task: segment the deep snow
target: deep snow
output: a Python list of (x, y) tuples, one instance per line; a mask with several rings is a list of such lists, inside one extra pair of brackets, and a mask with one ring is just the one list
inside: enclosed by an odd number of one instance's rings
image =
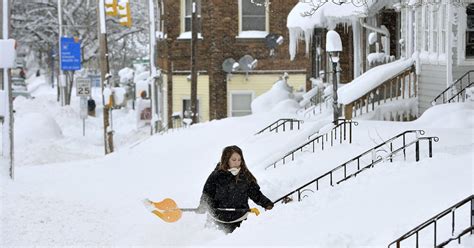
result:
[[(277, 112), (267, 112), (243, 117), (231, 118), (194, 125), (190, 128), (149, 137), (147, 127), (136, 129), (133, 110), (114, 112), (118, 152), (103, 157), (100, 117), (88, 118), (86, 136), (82, 138), (82, 125), (79, 118), (79, 104), (75, 99), (71, 106), (59, 107), (52, 90), (39, 87), (35, 100), (20, 99), (15, 102), (17, 126), (16, 135), (18, 144), (24, 144), (16, 148), (16, 180), (12, 181), (1, 178), (0, 215), (0, 247), (44, 246), (238, 246), (383, 247), (417, 225), (473, 193), (474, 103), (438, 105), (430, 109), (416, 121), (408, 123), (362, 120), (354, 130), (353, 144), (339, 144), (314, 153), (305, 152), (298, 154), (295, 161), (273, 168), (264, 169), (273, 159), (307, 140), (307, 134), (313, 133), (329, 121), (323, 114), (322, 121), (307, 119), (300, 130), (254, 135), (259, 130), (281, 117), (303, 118), (299, 115)], [(248, 165), (258, 180), (263, 193), (274, 200), (375, 145), (407, 129), (424, 129), (427, 136), (438, 136), (441, 140), (433, 146), (433, 158), (429, 159), (426, 143), (421, 144), (421, 162), (414, 162), (414, 147), (409, 148), (406, 162), (399, 156), (391, 163), (383, 163), (340, 185), (311, 193), (301, 202), (292, 202), (286, 205), (277, 204), (272, 211), (263, 211), (259, 217), (251, 216), (232, 234), (226, 235), (217, 230), (204, 228), (206, 216), (185, 213), (180, 221), (170, 224), (162, 221), (146, 211), (141, 202), (144, 197), (158, 201), (168, 197), (172, 198), (182, 207), (196, 207), (204, 182), (220, 157), (220, 153), (225, 146), (236, 144), (242, 148)], [(466, 209), (461, 209), (456, 220), (457, 228), (466, 227), (469, 217)], [(439, 225), (440, 240), (449, 232), (450, 222)], [(432, 233), (428, 231), (420, 239), (427, 246), (431, 241)], [(464, 237), (463, 247), (472, 247), (472, 237)], [(48, 127), (36, 125), (41, 119)], [(6, 161), (0, 160), (1, 167), (6, 167)]]

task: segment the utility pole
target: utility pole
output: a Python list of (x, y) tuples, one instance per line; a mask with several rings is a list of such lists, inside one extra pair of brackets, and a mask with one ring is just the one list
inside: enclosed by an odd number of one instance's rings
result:
[[(163, 127), (163, 123), (166, 117), (164, 115), (166, 106), (165, 106), (163, 89), (164, 89), (163, 75), (158, 63), (158, 52), (155, 56), (155, 62), (158, 68), (158, 75), (159, 73), (158, 82), (158, 88), (157, 92), (158, 98), (157, 108), (158, 116), (158, 128), (161, 130)], [(164, 5), (163, 0), (157, 0), (157, 23), (158, 25), (157, 30), (159, 34), (159, 36), (156, 42), (156, 51), (159, 51), (159, 44), (160, 40), (164, 39), (164, 32), (162, 29), (162, 16), (164, 13)]]
[(152, 135), (158, 131), (158, 123), (160, 119), (158, 109), (158, 103), (157, 86), (158, 78), (161, 74), (161, 72), (157, 71), (157, 61), (155, 51), (157, 51), (156, 46), (156, 34), (155, 19), (155, 15), (154, 0), (149, 0), (148, 4), (149, 12), (149, 42), (150, 72), (151, 92), (152, 115), (151, 126), (150, 134)]
[(104, 141), (105, 155), (114, 152), (113, 139), (113, 131), (110, 125), (110, 112), (113, 105), (113, 94), (111, 94), (109, 99), (105, 100), (104, 95), (104, 90), (107, 85), (112, 93), (112, 88), (109, 82), (110, 77), (108, 60), (107, 39), (106, 26), (105, 13), (104, 0), (98, 0), (99, 10), (98, 16), (99, 22), (98, 21), (99, 29), (99, 45), (100, 57), (101, 82), (102, 97), (103, 111), (104, 135)]
[(191, 100), (192, 122), (193, 124), (197, 123), (197, 78), (196, 57), (197, 43), (198, 39), (197, 36), (198, 30), (197, 9), (197, 5), (196, 0), (192, 0), (192, 20), (191, 22), (192, 26), (191, 57)]
[[(7, 102), (6, 106), (1, 106), (5, 108), (4, 114), (5, 113), (3, 126), (2, 131), (2, 142), (3, 152), (2, 156), (9, 160), (9, 174), (11, 179), (14, 180), (14, 124), (12, 91), (12, 87), (10, 79), (10, 69), (4, 68), (2, 73), (3, 75), (2, 79), (3, 83), (3, 90), (5, 94)], [(10, 21), (11, 7), (10, 0), (2, 0), (2, 6), (0, 6), (0, 12), (2, 15), (0, 28), (2, 37), (1, 38), (5, 40), (9, 38), (10, 32)]]
[(66, 79), (64, 74), (62, 70), (61, 61), (62, 57), (61, 53), (62, 49), (62, 45), (61, 41), (63, 34), (63, 30), (62, 25), (63, 27), (62, 16), (62, 4), (61, 0), (58, 0), (58, 7), (57, 5), (58, 11), (58, 18), (59, 30), (58, 35), (59, 33), (59, 38), (58, 45), (59, 43), (58, 50), (58, 55), (59, 61), (58, 59), (59, 67), (58, 65), (59, 70), (58, 75), (58, 97), (60, 100), (61, 106), (65, 106), (65, 89)]

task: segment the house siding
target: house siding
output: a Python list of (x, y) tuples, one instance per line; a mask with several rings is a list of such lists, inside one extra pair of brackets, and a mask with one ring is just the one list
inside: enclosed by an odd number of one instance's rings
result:
[(421, 72), (419, 76), (418, 90), (419, 104), (419, 113), (421, 114), (427, 109), (431, 106), (431, 101), (440, 93), (446, 88), (446, 66), (423, 64)]
[[(172, 111), (173, 113), (178, 112), (182, 114), (183, 110), (183, 99), (190, 99), (191, 86), (191, 82), (187, 79), (187, 75), (175, 75), (173, 78), (173, 94)], [(209, 105), (207, 104), (209, 101), (209, 78), (206, 74), (202, 76), (198, 76), (197, 89), (197, 98), (199, 102), (199, 122), (209, 121)]]

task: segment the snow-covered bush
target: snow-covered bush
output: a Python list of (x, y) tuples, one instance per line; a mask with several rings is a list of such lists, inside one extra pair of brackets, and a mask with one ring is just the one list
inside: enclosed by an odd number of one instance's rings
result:
[(118, 72), (118, 74), (120, 78), (120, 83), (126, 83), (133, 79), (134, 75), (134, 70), (130, 68), (126, 67), (122, 69)]
[[(279, 80), (273, 85), (271, 89), (258, 97), (252, 101), (251, 105), (252, 113), (259, 113), (272, 111), (277, 105), (279, 109), (286, 108), (281, 106), (291, 106), (287, 109), (292, 111), (293, 107), (299, 104), (294, 100), (293, 88), (287, 84), (284, 80)], [(279, 103), (285, 101), (280, 107)], [(294, 104), (287, 101), (285, 100), (291, 100)]]

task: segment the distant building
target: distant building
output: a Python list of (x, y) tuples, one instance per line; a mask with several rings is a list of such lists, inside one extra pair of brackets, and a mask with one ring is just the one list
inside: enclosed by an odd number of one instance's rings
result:
[[(241, 116), (251, 113), (250, 104), (253, 99), (266, 91), (282, 76), (284, 72), (288, 72), (290, 84), (296, 89), (308, 85), (307, 73), (309, 66), (309, 59), (302, 53), (295, 61), (290, 61), (288, 53), (288, 31), (286, 24), (288, 13), (299, 0), (272, 1), (269, 7), (255, 5), (249, 0), (238, 0), (226, 1), (214, 0), (202, 1), (198, 0), (198, 9), (200, 30), (197, 55), (198, 79), (198, 104), (199, 120), (204, 121), (224, 118), (230, 116)], [(190, 113), (190, 82), (188, 78), (191, 68), (191, 0), (164, 0), (163, 32), (167, 37), (159, 43), (159, 63), (164, 73), (164, 81), (168, 106), (165, 112), (168, 118), (168, 123), (172, 123), (172, 115), (178, 113), (185, 117)], [(229, 79), (221, 66), (228, 57), (238, 61), (245, 55), (249, 55), (258, 61), (256, 68), (247, 74), (237, 69)], [(275, 49), (273, 56), (265, 41), (265, 37), (270, 33), (283, 37), (284, 42)]]

